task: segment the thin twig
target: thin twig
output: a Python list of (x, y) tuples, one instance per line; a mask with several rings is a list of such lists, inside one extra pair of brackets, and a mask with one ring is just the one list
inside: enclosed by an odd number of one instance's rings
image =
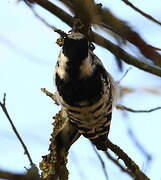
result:
[(136, 11), (148, 19), (160, 25), (161, 25), (161, 22), (155, 19), (155, 18), (148, 14), (144, 12), (135, 6), (130, 2), (127, 0), (122, 0), (122, 1)]
[(31, 166), (35, 166), (35, 164), (34, 164), (27, 148), (21, 137), (16, 128), (13, 122), (10, 117), (10, 116), (6, 107), (6, 93), (4, 93), (3, 102), (4, 103), (0, 102), (0, 105), (7, 118), (8, 119), (11, 126), (14, 132), (21, 144), (24, 150), (24, 154), (26, 154), (30, 163)]
[(161, 107), (158, 107), (147, 110), (135, 110), (131, 108), (127, 107), (123, 105), (118, 104), (117, 103), (116, 108), (120, 110), (124, 110), (135, 113), (149, 113), (154, 111), (159, 110), (161, 109)]
[(134, 177), (134, 175), (131, 171), (127, 169), (122, 165), (120, 164), (118, 159), (113, 158), (109, 153), (108, 151), (106, 152), (107, 151), (104, 152), (107, 157), (119, 167), (122, 171), (127, 173), (128, 174), (132, 177)]
[(143, 154), (146, 159), (146, 165), (145, 163), (146, 169), (152, 161), (152, 157), (150, 153), (148, 152), (147, 151), (144, 146), (140, 143), (133, 131), (130, 127), (127, 127), (128, 134), (132, 141), (135, 145), (138, 150)]
[[(135, 113), (149, 113), (154, 111), (159, 110), (161, 109), (161, 107), (158, 107), (147, 110), (135, 110), (133, 109), (120, 104), (118, 104), (117, 103), (116, 108), (120, 110), (124, 110)], [(41, 88), (42, 93), (43, 92), (48, 96), (54, 101), (56, 105), (60, 105), (59, 104), (56, 96), (57, 95), (50, 92), (47, 90), (45, 89), (47, 88)], [(126, 73), (127, 75), (127, 72)]]
[(37, 13), (32, 5), (26, 0), (24, 0), (24, 2), (30, 9), (33, 13), (37, 19), (38, 19), (45, 25), (50, 28), (55, 32), (56, 32), (63, 37), (66, 37), (67, 35), (68, 34), (63, 31), (59, 29), (52, 25), (51, 25), (43, 18)]
[(161, 51), (161, 48), (155, 47), (151, 45), (149, 45), (150, 47), (158, 51)]
[(106, 169), (104, 160), (102, 158), (98, 152), (93, 144), (91, 142), (92, 147), (98, 158), (100, 162), (105, 176), (107, 180), (109, 180), (109, 179)]
[(29, 52), (24, 49), (22, 48), (24, 47), (20, 47), (15, 44), (10, 40), (6, 37), (1, 35), (0, 36), (0, 43), (4, 43), (2, 44), (8, 47), (6, 48), (10, 48), (9, 49), (15, 52), (16, 51), (20, 54), (26, 57), (27, 57), (27, 59), (35, 63), (43, 63), (45, 62), (44, 59), (40, 58), (41, 57), (36, 56), (30, 52)]
[(57, 98), (56, 92), (55, 94), (54, 94), (50, 92), (47, 90), (45, 89), (47, 88), (41, 88), (41, 91), (44, 93), (54, 101), (56, 105), (59, 105)]
[(32, 6), (32, 4), (27, 1), (29, 0), (24, 0), (24, 3), (28, 6), (35, 16), (37, 18), (45, 25), (48, 27), (52, 28), (52, 26), (44, 19), (35, 11), (34, 6)]
[(140, 169), (136, 163), (123, 151), (120, 147), (114, 144), (109, 140), (108, 141), (108, 148), (112, 151), (117, 155), (119, 159), (122, 159), (125, 164), (130, 171), (132, 171), (132, 172), (134, 175), (136, 180), (150, 180)]
[(130, 68), (132, 67), (128, 68), (121, 78), (119, 78), (121, 79), (116, 82), (119, 84), (120, 84), (120, 82), (124, 79), (127, 74), (132, 68)]

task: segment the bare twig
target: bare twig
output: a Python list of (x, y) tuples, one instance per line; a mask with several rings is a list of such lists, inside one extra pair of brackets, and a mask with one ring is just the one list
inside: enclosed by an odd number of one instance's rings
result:
[(132, 94), (133, 93), (142, 91), (141, 92), (143, 91), (143, 93), (149, 93), (155, 95), (161, 95), (161, 86), (149, 88), (148, 87), (146, 88), (142, 87), (138, 88), (140, 87), (134, 88), (133, 88), (125, 86), (121, 86), (119, 87), (120, 89), (120, 97), (122, 97), (128, 94)]
[(24, 0), (24, 2), (31, 10), (35, 16), (36, 17), (44, 24), (48, 27), (52, 28), (52, 26), (44, 19), (35, 11), (34, 6), (32, 6), (31, 2), (30, 4), (28, 0)]
[[(135, 110), (133, 109), (120, 104), (118, 104), (117, 103), (116, 108), (120, 110), (124, 110), (135, 113), (149, 113), (154, 111), (159, 110), (161, 109), (161, 107), (158, 107), (147, 110)], [(58, 101), (57, 100), (56, 94), (54, 94), (50, 92), (44, 88), (41, 88), (42, 92), (43, 92), (52, 99), (55, 103), (55, 104), (59, 105)], [(125, 75), (126, 75), (128, 71), (127, 71)]]
[[(45, 0), (32, 0), (32, 2), (34, 2), (41, 6), (42, 7), (58, 17), (58, 18), (62, 20), (70, 26), (72, 27), (73, 23), (73, 19), (72, 16), (71, 16), (64, 11), (53, 3), (49, 2), (51, 1)], [(28, 0), (22, 0), (25, 1), (30, 1)]]
[(113, 158), (108, 151), (106, 152), (107, 151), (104, 152), (107, 157), (119, 167), (122, 171), (127, 173), (128, 174), (132, 177), (134, 177), (134, 174), (129, 170), (124, 167), (122, 167), (124, 166), (120, 164), (118, 159)]
[(118, 84), (120, 84), (120, 83), (125, 77), (132, 68), (131, 67), (126, 70), (126, 71), (120, 79), (120, 80), (117, 81)]
[(52, 25), (51, 25), (43, 18), (37, 13), (32, 5), (26, 0), (24, 0), (25, 4), (28, 6), (35, 16), (37, 18), (45, 25), (53, 30), (63, 37), (66, 37), (68, 35), (63, 31), (61, 30)]
[(4, 93), (3, 102), (4, 103), (0, 102), (0, 105), (4, 113), (9, 121), (10, 124), (14, 132), (21, 144), (24, 150), (24, 154), (26, 154), (30, 163), (30, 164), (32, 167), (36, 165), (34, 164), (27, 148), (21, 137), (16, 128), (13, 122), (10, 117), (10, 116), (6, 107), (6, 93)]
[(148, 152), (147, 151), (144, 146), (140, 143), (133, 131), (130, 127), (127, 127), (128, 134), (132, 141), (135, 145), (138, 150), (143, 154), (146, 159), (146, 167), (148, 167), (152, 160), (152, 157), (150, 153)]
[(30, 52), (29, 52), (24, 49), (22, 48), (24, 47), (20, 47), (15, 44), (13, 43), (15, 42), (13, 42), (6, 37), (1, 35), (0, 36), (0, 43), (4, 43), (2, 44), (6, 46), (13, 51), (16, 51), (20, 54), (26, 57), (27, 57), (28, 60), (30, 60), (35, 63), (45, 63), (44, 59), (43, 59), (39, 57), (38, 57)]
[(116, 108), (120, 110), (124, 110), (135, 113), (148, 113), (161, 109), (161, 107), (158, 107), (147, 110), (135, 110), (131, 108), (127, 107), (123, 105), (118, 104), (117, 103)]
[(105, 176), (107, 180), (109, 180), (109, 179), (106, 169), (104, 160), (102, 158), (96, 149), (94, 145), (94, 144), (91, 143), (92, 147), (98, 158), (100, 162)]
[(117, 155), (119, 159), (122, 159), (125, 164), (130, 171), (134, 174), (136, 180), (150, 180), (140, 169), (136, 163), (124, 152), (121, 148), (114, 144), (109, 140), (108, 141), (108, 148), (112, 151)]
[(136, 11), (148, 19), (160, 25), (161, 25), (161, 22), (155, 19), (155, 18), (148, 14), (144, 12), (135, 6), (130, 2), (127, 0), (122, 0), (122, 1)]
[(44, 93), (54, 101), (56, 105), (59, 105), (58, 101), (56, 95), (57, 97), (56, 93), (54, 94), (50, 92), (47, 90), (45, 89), (47, 88), (41, 88), (41, 91)]

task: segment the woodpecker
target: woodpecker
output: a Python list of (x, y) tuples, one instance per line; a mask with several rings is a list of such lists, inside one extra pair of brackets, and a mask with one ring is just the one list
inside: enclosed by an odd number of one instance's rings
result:
[(59, 103), (67, 114), (68, 117), (71, 122), (77, 129), (79, 133), (90, 140), (96, 146), (98, 150), (107, 150), (107, 143), (110, 127), (112, 115), (112, 110), (114, 98), (114, 84), (111, 75), (107, 72), (99, 58), (90, 50), (89, 45), (90, 44), (87, 38), (82, 34), (78, 32), (72, 32), (64, 38), (63, 45), (59, 55), (57, 63), (55, 69), (55, 82), (57, 90), (57, 94)]

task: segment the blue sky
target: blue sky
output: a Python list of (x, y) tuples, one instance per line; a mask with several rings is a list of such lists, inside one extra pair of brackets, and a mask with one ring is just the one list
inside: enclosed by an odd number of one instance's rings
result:
[[(41, 92), (40, 88), (45, 87), (54, 92), (53, 76), (54, 68), (60, 48), (54, 43), (59, 36), (41, 23), (23, 3), (16, 4), (14, 0), (1, 1), (0, 22), (0, 94), (0, 98), (3, 99), (3, 93), (7, 92), (7, 107), (14, 122), (25, 142), (33, 158), (34, 162), (38, 164), (41, 160), (41, 156), (48, 153), (49, 138), (52, 130), (52, 116), (60, 109), (54, 105), (52, 101)], [(161, 179), (160, 169), (161, 155), (161, 145), (158, 143), (161, 136), (161, 111), (157, 111), (149, 114), (139, 114), (129, 113), (125, 115), (118, 110), (114, 110), (110, 136), (111, 140), (127, 152), (152, 179), (157, 180)], [(147, 109), (161, 105), (161, 95), (155, 95), (147, 93), (143, 88), (153, 88), (160, 89), (161, 85), (160, 78), (145, 72), (139, 70), (133, 67), (125, 78), (122, 80), (121, 85), (135, 88), (136, 92), (121, 99), (121, 103), (135, 109)], [(100, 164), (87, 139), (82, 137), (73, 145), (70, 151), (68, 167), (70, 171), (70, 180), (89, 180), (96, 179), (105, 180)], [(3, 112), (0, 110), (1, 123), (0, 128), (0, 168), (18, 172), (25, 171), (24, 167), (29, 167), (28, 159), (24, 156), (22, 147), (15, 136)], [(145, 19), (118, 0), (112, 1), (105, 1), (101, 0), (102, 4), (107, 6), (117, 15), (128, 22), (136, 30), (150, 43), (155, 46), (160, 47), (161, 35), (160, 26), (153, 23)], [(99, 58), (101, 58), (106, 68), (113, 76), (116, 81), (123, 75), (119, 72), (113, 57), (111, 53), (97, 46), (95, 52)], [(160, 13), (159, 0), (150, 1), (146, 0), (133, 0), (132, 2), (158, 19), (161, 19)], [(127, 133), (127, 126), (131, 127), (139, 141), (152, 156), (153, 160), (149, 168), (146, 170), (146, 163), (145, 158), (130, 139)], [(118, 180), (116, 179), (130, 180), (131, 178), (121, 171), (107, 159), (106, 166), (110, 180)], [(49, 13), (40, 8), (36, 8), (37, 12), (49, 22), (59, 28), (66, 31), (71, 29)], [(130, 68), (126, 64), (125, 69)], [(102, 152), (99, 153), (105, 158)]]

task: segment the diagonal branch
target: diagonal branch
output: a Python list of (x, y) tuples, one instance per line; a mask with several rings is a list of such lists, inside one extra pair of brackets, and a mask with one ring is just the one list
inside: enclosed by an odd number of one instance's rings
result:
[(10, 116), (6, 107), (6, 92), (4, 95), (3, 102), (4, 103), (0, 102), (0, 105), (9, 122), (14, 132), (21, 144), (24, 150), (24, 154), (26, 154), (30, 163), (30, 164), (33, 168), (35, 165), (33, 162), (28, 150), (20, 135), (17, 130), (13, 122), (10, 117)]
[(155, 19), (155, 18), (148, 14), (144, 12), (135, 6), (130, 2), (127, 0), (122, 0), (125, 4), (129, 6), (136, 11), (148, 19), (160, 25), (161, 25), (161, 22)]
[(106, 152), (104, 152), (107, 157), (114, 163), (124, 172), (125, 172), (131, 176), (133, 179), (135, 175), (129, 170), (124, 167), (122, 167), (124, 166), (120, 164), (118, 160), (112, 157), (108, 151)]
[(95, 147), (94, 144), (91, 143), (92, 147), (98, 158), (100, 162), (105, 176), (107, 180), (109, 180), (108, 174), (107, 174), (104, 160), (102, 158)]
[(24, 0), (25, 4), (28, 6), (35, 16), (35, 17), (39, 19), (43, 24), (52, 29), (63, 37), (65, 37), (67, 34), (63, 31), (62, 31), (59, 29), (58, 29), (55, 27), (51, 25), (43, 18), (36, 12), (34, 8), (28, 1)]
[[(73, 7), (72, 12), (82, 20), (83, 24), (87, 25), (87, 27), (89, 23), (97, 25), (101, 27), (101, 26), (106, 27), (106, 26), (111, 28), (110, 29), (124, 39), (130, 42), (136, 46), (144, 56), (152, 61), (157, 65), (161, 67), (161, 55), (153, 48), (147, 44), (147, 43), (140, 35), (140, 34), (135, 31), (124, 21), (115, 16), (110, 10), (106, 8), (102, 8), (102, 6), (96, 5), (93, 0), (88, 0), (85, 4), (83, 0), (76, 0), (78, 1), (71, 0), (67, 0), (67, 1), (72, 3)], [(68, 7), (67, 3), (64, 4)]]
[[(112, 141), (108, 140), (108, 148), (113, 152), (120, 158), (118, 159), (122, 159), (128, 169), (127, 171), (121, 164), (117, 164), (122, 170), (126, 172), (126, 170), (128, 174), (138, 180), (150, 180), (140, 169), (136, 163), (119, 147), (111, 142)], [(52, 98), (54, 95), (54, 94), (46, 90), (44, 91), (43, 92), (51, 98), (55, 101), (56, 100)], [(116, 163), (114, 159), (112, 159), (112, 157), (108, 154), (106, 152), (106, 154), (112, 161)], [(63, 117), (60, 113), (59, 115), (59, 119), (63, 119)], [(43, 170), (41, 171), (45, 171), (42, 169), (46, 169), (46, 165), (45, 166), (45, 168), (40, 168)], [(45, 162), (45, 164), (48, 164), (46, 162)], [(43, 163), (41, 164), (44, 164), (44, 160)], [(102, 166), (104, 166), (103, 163)]]
[(54, 101), (56, 105), (59, 105), (57, 98), (56, 93), (54, 94), (50, 92), (47, 90), (45, 89), (47, 88), (41, 88), (41, 91), (44, 93)]
[(144, 168), (144, 170), (146, 166), (147, 168), (152, 161), (152, 156), (145, 148), (139, 141), (133, 131), (132, 128), (128, 127), (127, 128), (128, 134), (130, 138), (135, 145), (135, 146), (143, 155), (146, 159), (146, 163)]
[(116, 46), (116, 45), (105, 38), (96, 33), (92, 32), (93, 34), (93, 39), (94, 37), (93, 42), (94, 42), (98, 45), (104, 47), (106, 49), (107, 49), (116, 56), (118, 57), (128, 64), (132, 65), (147, 72), (149, 72), (153, 74), (157, 75), (161, 77), (161, 68), (157, 66), (148, 64), (135, 57), (128, 53), (118, 46)]
[[(92, 32), (91, 33), (91, 40), (98, 45), (103, 47), (108, 50), (116, 56), (121, 59), (125, 62), (134, 66), (138, 67), (138, 68), (156, 75), (161, 77), (161, 68), (158, 67), (153, 65), (148, 64), (131, 55), (118, 46), (117, 46), (105, 38), (96, 33)], [(63, 21), (71, 27), (72, 27), (74, 21), (73, 17), (60, 8), (54, 4), (47, 0), (34, 0), (34, 2), (35, 2), (39, 5), (53, 14)]]
[(130, 171), (134, 174), (136, 180), (150, 180), (140, 169), (136, 163), (124, 152), (121, 148), (114, 144), (109, 140), (108, 141), (108, 148), (112, 151), (117, 155), (119, 159), (122, 159), (125, 164)]

